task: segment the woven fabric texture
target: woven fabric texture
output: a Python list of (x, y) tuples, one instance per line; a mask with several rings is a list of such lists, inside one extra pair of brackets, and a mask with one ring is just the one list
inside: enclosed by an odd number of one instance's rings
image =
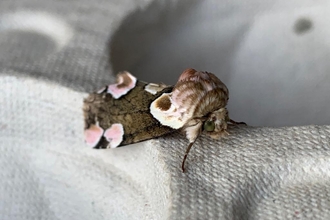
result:
[(0, 203), (0, 219), (235, 219), (329, 219), (330, 191), (330, 166), (329, 126), (317, 126), (282, 128), (255, 128), (243, 126), (229, 128), (230, 136), (217, 141), (201, 136), (196, 143), (188, 158), (186, 174), (181, 172), (180, 165), (187, 142), (183, 135), (176, 134), (112, 150), (95, 150), (87, 148), (82, 140), (83, 117), (81, 113), (82, 99), (87, 94), (75, 92), (58, 85), (19, 76), (1, 76), (0, 103), (2, 107), (0, 124), (1, 154)]
[[(319, 77), (327, 69), (328, 61), (324, 54), (328, 53), (326, 41), (326, 28), (317, 35), (308, 35), (309, 30), (320, 28), (324, 22), (320, 17), (329, 4), (322, 0), (314, 7), (314, 1), (272, 1), (266, 4), (261, 1), (225, 1), (213, 7), (203, 5), (198, 1), (186, 1), (182, 6), (175, 1), (124, 0), (69, 1), (13, 0), (0, 3), (0, 204), (0, 220), (11, 220), (48, 219), (52, 220), (75, 219), (229, 219), (330, 219), (330, 126), (283, 127), (279, 128), (242, 126), (230, 127), (228, 136), (219, 140), (213, 140), (203, 135), (198, 138), (187, 159), (187, 173), (181, 173), (181, 162), (188, 143), (183, 134), (177, 133), (112, 150), (94, 150), (87, 147), (83, 141), (83, 129), (82, 100), (90, 92), (114, 81), (114, 71), (126, 68), (134, 70), (141, 76), (157, 77), (157, 70), (164, 68), (163, 76), (173, 78), (172, 73), (178, 75), (178, 70), (196, 65), (202, 70), (212, 71), (219, 65), (219, 70), (227, 73), (258, 72), (259, 63), (264, 73), (270, 70), (288, 75), (286, 70), (297, 66), (306, 74), (312, 71), (314, 75), (303, 75), (302, 79), (315, 80), (316, 90), (301, 89), (317, 97), (318, 91), (326, 91), (327, 76)], [(296, 48), (275, 52), (269, 48), (283, 48), (265, 39), (258, 50), (253, 50), (255, 39), (259, 31), (286, 30), (287, 26), (282, 25), (290, 16), (281, 15), (315, 16), (314, 24), (308, 24), (309, 19), (301, 20), (286, 44), (295, 42)], [(258, 24), (245, 39), (239, 38), (219, 49), (215, 45), (201, 48), (195, 47), (196, 54), (189, 51), (192, 36), (196, 36), (206, 27), (213, 28), (220, 24), (217, 19), (222, 20), (223, 36), (244, 35), (240, 28), (248, 30), (250, 24)], [(174, 30), (184, 30), (193, 19), (193, 26), (188, 27), (196, 35), (184, 34), (182, 45), (186, 50), (170, 47), (166, 40), (177, 39), (174, 35), (165, 35)], [(311, 53), (306, 44), (323, 49), (312, 58), (321, 62), (302, 67), (288, 58), (297, 57), (311, 59)], [(229, 13), (221, 13), (221, 17), (203, 17), (210, 8), (224, 12), (233, 10), (242, 17), (225, 20)], [(314, 100), (309, 97), (301, 108), (318, 109), (311, 113), (315, 116), (328, 114), (325, 101), (320, 108), (307, 101)], [(254, 57), (251, 51), (257, 51), (275, 62), (253, 61)], [(173, 65), (169, 62), (168, 57), (156, 56), (149, 51), (165, 51), (170, 49)], [(142, 42), (122, 40), (122, 36), (140, 37), (145, 33), (151, 38), (143, 38)], [(273, 120), (269, 111), (261, 110), (259, 122)], [(156, 29), (147, 29), (141, 26), (128, 30), (129, 25), (143, 22)], [(239, 120), (254, 120), (247, 116), (257, 110), (246, 110)], [(282, 111), (271, 115), (279, 118), (278, 125), (285, 122), (289, 118), (281, 118)], [(232, 82), (241, 77), (224, 75), (224, 81)], [(202, 62), (209, 50), (215, 60)], [(177, 26), (168, 26), (176, 16), (181, 19)], [(160, 38), (161, 46), (148, 41), (156, 36)], [(214, 54), (225, 54), (220, 66)], [(187, 8), (192, 5), (202, 8), (202, 13), (193, 7), (186, 17)], [(237, 109), (243, 109), (233, 104), (234, 115), (239, 116)], [(235, 97), (239, 97), (239, 90), (231, 89)], [(210, 41), (221, 36), (206, 35)], [(138, 19), (129, 15), (133, 12), (139, 14)], [(293, 121), (299, 119), (300, 115), (292, 115)], [(196, 46), (203, 45), (197, 36)], [(261, 80), (260, 76), (242, 78), (248, 80), (254, 77)], [(192, 28), (202, 23), (198, 31)], [(165, 20), (156, 21), (160, 14)], [(230, 103), (239, 103), (231, 97)], [(255, 14), (259, 21), (254, 23)], [(175, 7), (175, 13), (168, 12)], [(239, 52), (236, 45), (242, 46)]]

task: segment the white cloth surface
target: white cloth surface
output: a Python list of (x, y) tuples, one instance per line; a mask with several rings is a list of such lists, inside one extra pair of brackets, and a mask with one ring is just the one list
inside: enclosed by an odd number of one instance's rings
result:
[(82, 99), (86, 94), (76, 92), (55, 84), (19, 76), (9, 76), (3, 75), (0, 79), (1, 86), (0, 95), (1, 113), (0, 130), (1, 138), (0, 219), (9, 219), (241, 219), (292, 219), (296, 218), (309, 219), (328, 219), (330, 215), (329, 209), (330, 201), (330, 165), (329, 126), (316, 126), (284, 128), (255, 128), (242, 126), (229, 129), (230, 135), (218, 141), (203, 136), (199, 138), (188, 158), (187, 165), (187, 173), (181, 173), (180, 165), (187, 142), (183, 135), (177, 134), (112, 150), (94, 150), (86, 147), (82, 140), (83, 121), (81, 111)]
[(2, 76), (1, 80), (0, 101), (2, 107), (0, 124), (1, 134), (1, 158), (0, 162), (2, 167), (0, 185), (0, 219), (146, 219), (160, 219), (168, 214), (169, 200), (169, 174), (164, 168), (164, 162), (158, 161), (159, 153), (153, 141), (131, 147), (121, 148), (114, 151), (101, 151), (90, 149), (83, 142), (83, 131), (82, 100), (85, 94), (75, 92), (57, 85), (22, 77), (10, 76)]
[[(148, 81), (155, 82), (175, 80), (182, 69), (190, 67), (214, 72), (230, 86), (230, 110), (235, 119), (258, 125), (307, 124), (322, 124), (322, 116), (328, 124), (327, 94), (329, 81), (327, 75), (328, 65), (327, 22), (329, 4), (325, 1), (266, 1), (214, 1), (160, 1), (130, 0), (64, 1), (15, 0), (0, 2), (0, 216), (0, 220), (51, 219), (253, 219), (330, 219), (330, 205), (330, 127), (313, 125), (301, 127), (233, 127), (229, 129), (230, 136), (217, 141), (201, 135), (187, 158), (187, 173), (181, 173), (180, 165), (188, 142), (183, 135), (176, 134), (112, 150), (90, 150), (83, 142), (82, 100), (88, 93), (113, 81), (111, 74), (118, 70), (126, 69)], [(313, 23), (308, 29), (308, 24), (295, 30), (295, 22), (304, 17)], [(276, 97), (271, 96), (277, 79), (286, 90), (279, 86)], [(290, 38), (284, 34), (290, 32)]]

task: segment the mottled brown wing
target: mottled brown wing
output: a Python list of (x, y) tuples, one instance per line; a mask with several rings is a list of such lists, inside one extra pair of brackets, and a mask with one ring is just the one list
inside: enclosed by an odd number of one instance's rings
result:
[[(99, 93), (91, 93), (84, 101), (84, 107), (83, 107), (85, 122), (85, 129), (87, 129), (91, 126), (97, 124), (106, 131), (113, 124), (118, 123), (123, 125), (124, 131), (123, 141), (118, 145), (121, 146), (161, 136), (174, 131), (175, 130), (167, 126), (164, 126), (150, 114), (150, 104), (163, 93), (172, 91), (173, 87), (167, 87), (155, 94), (153, 94), (145, 90), (145, 88), (148, 84), (137, 80), (136, 86), (125, 95), (118, 99), (114, 99), (111, 94), (107, 93), (106, 89)], [(95, 147), (96, 148), (107, 148), (109, 143), (103, 136)]]

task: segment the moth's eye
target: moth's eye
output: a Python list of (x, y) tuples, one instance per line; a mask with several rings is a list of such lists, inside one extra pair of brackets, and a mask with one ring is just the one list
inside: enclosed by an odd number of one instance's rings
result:
[(203, 126), (204, 130), (210, 132), (214, 131), (215, 129), (215, 125), (214, 121), (206, 121)]

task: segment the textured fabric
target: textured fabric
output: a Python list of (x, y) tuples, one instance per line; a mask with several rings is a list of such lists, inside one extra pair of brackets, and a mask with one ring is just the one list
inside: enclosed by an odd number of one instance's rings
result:
[(83, 142), (82, 100), (85, 94), (77, 93), (54, 84), (50, 84), (21, 77), (9, 76), (2, 76), (0, 82), (2, 86), (0, 92), (1, 115), (0, 128), (1, 147), (0, 162), (2, 168), (0, 182), (0, 219), (135, 219), (160, 219), (168, 214), (170, 181), (169, 174), (164, 168), (164, 163), (158, 163), (159, 148), (153, 146), (153, 141), (140, 145), (123, 148), (113, 151), (101, 151), (89, 149)]
[[(316, 6), (314, 1), (270, 1), (224, 1), (213, 6), (214, 1), (202, 1), (213, 4), (204, 5), (198, 1), (163, 1), (127, 0), (65, 1), (14, 0), (0, 2), (0, 220), (47, 219), (223, 219), (330, 219), (330, 126), (283, 127), (279, 128), (238, 126), (229, 128), (229, 136), (217, 141), (203, 136), (199, 137), (188, 157), (186, 165), (187, 173), (181, 173), (181, 161), (188, 143), (185, 137), (179, 133), (112, 150), (92, 150), (83, 143), (82, 101), (87, 93), (113, 81), (112, 74), (118, 70), (127, 69), (147, 81), (157, 82), (161, 81), (173, 83), (181, 69), (192, 67), (215, 72), (231, 86), (230, 110), (236, 119), (261, 125), (277, 125), (287, 123), (301, 124), (310, 121), (320, 124), (322, 117), (327, 120), (328, 109), (324, 100), (329, 81), (324, 73), (327, 69), (327, 17), (328, 3), (320, 0)], [(268, 101), (267, 106), (274, 107), (275, 114), (265, 108), (257, 111), (254, 107), (266, 105), (258, 99), (244, 96), (244, 108), (240, 107), (239, 97), (247, 90), (235, 91), (235, 84), (241, 78), (242, 84), (255, 88), (250, 79), (261, 82), (267, 78), (260, 74), (269, 70), (272, 76), (279, 76), (280, 81), (296, 82), (311, 94), (302, 105), (285, 97), (301, 97), (297, 91), (281, 97), (282, 105)], [(309, 114), (284, 115), (286, 108), (276, 112), (276, 106), (295, 105), (293, 110), (315, 110)], [(270, 84), (264, 83), (265, 90), (256, 89), (256, 93), (264, 94)], [(315, 87), (311, 88), (303, 84), (312, 79)], [(316, 43), (321, 50), (317, 53), (311, 53)], [(287, 38), (284, 29), (296, 34)], [(218, 28), (223, 31), (200, 34)], [(299, 73), (298, 82), (292, 79)], [(307, 35), (321, 29), (316, 35)], [(268, 95), (263, 100), (273, 100)], [(242, 76), (233, 73), (247, 73)]]
[(199, 138), (188, 158), (187, 165), (187, 173), (182, 173), (180, 167), (187, 142), (183, 135), (177, 134), (112, 150), (93, 150), (85, 146), (82, 140), (83, 121), (81, 111), (82, 99), (86, 94), (78, 93), (54, 84), (16, 76), (1, 76), (0, 104), (2, 105), (0, 127), (1, 142), (0, 215), (1, 219), (141, 219), (280, 219), (330, 219), (329, 207), (330, 203), (330, 163), (329, 126), (314, 126), (291, 128), (255, 128), (242, 126), (231, 128), (229, 136), (216, 142), (204, 136)]

